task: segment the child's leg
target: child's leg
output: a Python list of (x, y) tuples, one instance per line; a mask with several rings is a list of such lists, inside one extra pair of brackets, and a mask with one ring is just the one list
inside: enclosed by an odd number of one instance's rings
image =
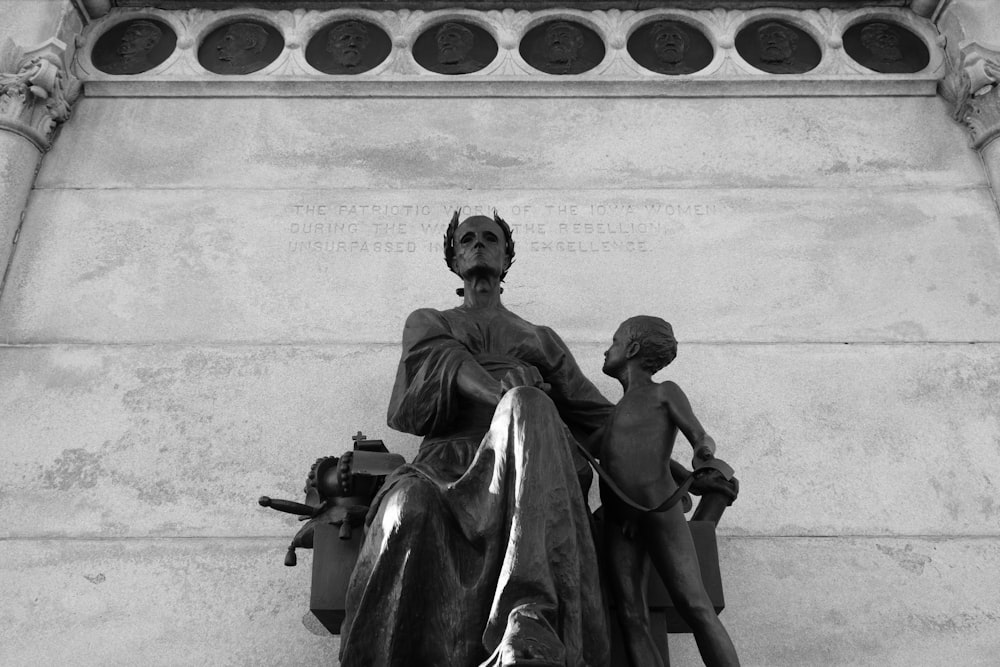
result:
[(630, 665), (634, 667), (664, 667), (650, 633), (648, 613), (645, 596), (645, 591), (649, 560), (638, 538), (624, 536), (621, 524), (606, 515), (604, 535), (608, 572), (617, 615)]
[(729, 636), (716, 614), (703, 584), (694, 543), (680, 506), (676, 506), (665, 512), (646, 514), (641, 521), (641, 538), (648, 552), (653, 565), (660, 574), (678, 612), (693, 630), (702, 658), (708, 667), (727, 667), (740, 665), (735, 649)]

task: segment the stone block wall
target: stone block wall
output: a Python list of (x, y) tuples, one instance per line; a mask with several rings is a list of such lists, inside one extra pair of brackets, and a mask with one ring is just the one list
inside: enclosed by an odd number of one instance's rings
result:
[[(658, 377), (677, 380), (741, 481), (743, 493), (720, 525), (720, 554), (728, 605), (722, 616), (746, 665), (992, 665), (1000, 623), (1000, 594), (989, 581), (1000, 565), (997, 488), (1000, 483), (1000, 220), (983, 166), (941, 99), (933, 95), (733, 96), (704, 97), (550, 96), (362, 97), (84, 96), (42, 164), (0, 302), (0, 449), (0, 560), (7, 600), (0, 613), (0, 664), (72, 661), (81, 664), (336, 664), (337, 642), (308, 614), (309, 553), (292, 569), (280, 564), (297, 521), (257, 507), (259, 494), (297, 499), (309, 465), (317, 456), (341, 453), (359, 428), (410, 458), (418, 442), (384, 426), (403, 319), (416, 306), (446, 308), (459, 303), (440, 251), (441, 233), (455, 207), (498, 212), (514, 225), (517, 256), (503, 295), (509, 309), (561, 333), (585, 370), (613, 400), (621, 391), (600, 374), (602, 355), (619, 320), (642, 311), (671, 320), (680, 341), (679, 358)], [(670, 636), (674, 665), (699, 664), (688, 636)]]

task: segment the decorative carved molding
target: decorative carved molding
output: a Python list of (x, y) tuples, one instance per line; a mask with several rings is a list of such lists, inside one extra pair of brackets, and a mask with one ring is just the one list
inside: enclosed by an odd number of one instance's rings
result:
[[(256, 8), (172, 11), (152, 8), (117, 9), (85, 28), (74, 67), (91, 96), (247, 95), (292, 96), (618, 96), (873, 95), (933, 95), (944, 70), (944, 58), (933, 23), (901, 8), (878, 7), (844, 10), (800, 10), (777, 8), (746, 10), (690, 10), (659, 8), (640, 11), (614, 9), (590, 11), (562, 8), (535, 11), (517, 10), (444, 9), (431, 11), (352, 9), (279, 11)], [(323, 74), (308, 63), (304, 52), (312, 37), (333, 21), (362, 20), (376, 25), (388, 35), (394, 47), (383, 62), (357, 75)], [(536, 26), (556, 20), (576, 22), (598, 33), (605, 47), (604, 59), (589, 71), (569, 76), (546, 74), (528, 64), (519, 51), (522, 38)], [(881, 74), (865, 68), (843, 51), (842, 34), (855, 23), (877, 19), (896, 24), (917, 35), (929, 47), (930, 61), (922, 71), (909, 74)], [(244, 75), (211, 74), (198, 60), (199, 47), (211, 32), (228, 23), (251, 20), (263, 22), (279, 30), (286, 45), (280, 55), (257, 71)], [(661, 74), (641, 67), (628, 52), (629, 37), (641, 26), (657, 20), (676, 20), (705, 35), (715, 52), (710, 62), (699, 71), (680, 75)], [(801, 74), (769, 74), (748, 64), (735, 48), (736, 35), (749, 24), (764, 19), (782, 20), (804, 31), (820, 46), (820, 61), (814, 69)], [(146, 72), (120, 77), (100, 70), (93, 63), (95, 43), (118, 24), (146, 19), (160, 20), (176, 32), (177, 48), (166, 60)], [(435, 73), (421, 67), (413, 56), (412, 48), (422, 32), (447, 21), (471, 23), (488, 31), (499, 47), (496, 58), (480, 70), (459, 76)]]
[(64, 61), (67, 45), (58, 39), (53, 38), (30, 50), (24, 50), (9, 39), (0, 48), (0, 128), (20, 134), (30, 140), (43, 152), (48, 149), (57, 126), (69, 118), (73, 104), (81, 92), (81, 84), (68, 70)]
[(99, 18), (107, 14), (112, 9), (112, 0), (73, 0), (76, 5), (80, 7), (85, 11), (88, 18), (93, 19)]
[(929, 18), (933, 16), (935, 12), (943, 2), (943, 0), (912, 0), (910, 7), (912, 11), (918, 15)]
[(974, 42), (962, 42), (956, 57), (949, 57), (949, 74), (941, 83), (940, 91), (943, 97), (952, 103), (954, 118), (967, 126), (971, 134), (971, 145), (978, 150), (1000, 135), (1000, 51), (986, 47)]

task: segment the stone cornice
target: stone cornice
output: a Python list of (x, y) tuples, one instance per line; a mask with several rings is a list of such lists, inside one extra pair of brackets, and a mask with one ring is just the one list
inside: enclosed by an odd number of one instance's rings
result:
[(589, 10), (632, 9), (640, 10), (658, 8), (697, 10), (728, 9), (745, 10), (777, 7), (818, 10), (824, 8), (850, 9), (862, 7), (905, 7), (927, 5), (941, 0), (83, 0), (94, 5), (128, 8), (191, 9), (233, 9), (258, 8), (275, 10), (356, 8), (360, 7), (386, 10), (405, 9), (430, 11), (443, 8), (514, 9), (576, 8)]
[(395, 9), (416, 9), (431, 10), (449, 7), (458, 7), (484, 9), (528, 9), (535, 10), (556, 7), (590, 9), (629, 9), (639, 11), (652, 8), (666, 8), (696, 10), (721, 8), (749, 10), (780, 5), (787, 8), (802, 9), (877, 7), (908, 7), (919, 16), (931, 17), (944, 0), (785, 0), (779, 3), (774, 0), (506, 0), (468, 0), (460, 1), (434, 0), (211, 0), (74, 0), (85, 8), (89, 17), (93, 19), (105, 16), (113, 7), (132, 8), (188, 9), (192, 8), (221, 9), (256, 7), (274, 9), (313, 9), (324, 10), (349, 7), (380, 10)]
[(42, 151), (48, 150), (56, 127), (69, 118), (73, 104), (80, 93), (81, 87), (76, 77), (69, 73), (65, 63), (66, 44), (55, 37), (29, 50), (22, 49), (9, 39), (0, 47), (0, 129), (14, 132), (26, 138)]
[[(482, 96), (610, 97), (846, 95), (934, 95), (945, 66), (934, 25), (906, 9), (885, 7), (837, 11), (779, 9), (698, 11), (663, 9), (641, 11), (552, 9), (537, 11), (451, 9), (432, 11), (379, 11), (362, 9), (277, 11), (262, 9), (168, 11), (155, 9), (119, 9), (87, 27), (78, 47), (74, 71), (84, 81), (88, 96)], [(352, 76), (324, 74), (309, 66), (304, 53), (309, 41), (325, 24), (353, 17), (377, 24), (388, 34), (394, 47), (386, 60), (368, 72)], [(517, 48), (523, 36), (534, 26), (551, 19), (575, 20), (594, 30), (607, 47), (605, 59), (592, 70), (575, 76), (555, 76), (534, 70), (521, 57)], [(715, 49), (711, 64), (691, 75), (665, 76), (645, 70), (632, 59), (626, 47), (629, 35), (641, 24), (661, 18), (685, 21), (704, 34)], [(458, 78), (426, 71), (416, 63), (410, 50), (418, 36), (430, 26), (449, 20), (474, 22), (493, 35), (500, 49), (496, 58), (483, 70)], [(741, 58), (734, 45), (735, 36), (748, 22), (770, 17), (789, 22), (810, 34), (819, 46), (822, 59), (816, 68), (804, 74), (773, 75), (757, 70)], [(240, 76), (211, 74), (198, 63), (198, 47), (209, 33), (225, 23), (253, 18), (271, 25), (282, 34), (285, 46), (278, 58), (259, 71)], [(863, 67), (844, 52), (842, 35), (852, 24), (873, 19), (897, 22), (921, 37), (930, 52), (930, 61), (923, 71), (912, 74), (880, 74)], [(176, 50), (163, 62), (145, 73), (123, 76), (104, 73), (92, 64), (91, 55), (98, 38), (117, 24), (140, 18), (158, 19), (176, 32)]]
[(952, 103), (954, 118), (967, 126), (970, 132), (972, 147), (979, 149), (1000, 136), (1000, 51), (972, 42), (965, 42), (960, 45), (957, 55), (950, 58), (948, 76), (941, 82), (941, 95)]

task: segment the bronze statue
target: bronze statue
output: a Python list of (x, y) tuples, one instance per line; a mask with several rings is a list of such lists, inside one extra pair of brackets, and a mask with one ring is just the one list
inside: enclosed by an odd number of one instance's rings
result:
[(305, 503), (261, 496), (258, 502), (261, 506), (296, 515), (305, 523), (293, 538), (288, 548), (285, 559), (285, 566), (296, 566), (296, 548), (312, 549), (316, 527), (325, 523), (338, 526), (340, 539), (349, 540), (354, 529), (362, 525), (371, 500), (384, 482), (385, 476), (404, 463), (402, 456), (389, 453), (381, 440), (369, 440), (360, 431), (353, 438), (356, 448), (338, 457), (320, 457), (311, 467), (304, 486)]
[(650, 37), (652, 49), (658, 60), (664, 68), (674, 69), (681, 64), (685, 57), (690, 39), (681, 25), (674, 21), (659, 21), (653, 25), (650, 31)]
[(146, 71), (154, 66), (148, 59), (149, 55), (160, 42), (163, 35), (161, 28), (152, 22), (145, 20), (138, 20), (129, 24), (122, 36), (115, 52), (117, 58), (101, 68), (105, 71), (112, 74), (134, 74)]
[[(663, 579), (679, 614), (693, 630), (702, 657), (708, 666), (733, 666), (739, 663), (733, 644), (717, 616), (703, 585), (695, 547), (680, 505), (676, 502), (683, 493), (671, 472), (671, 454), (678, 429), (694, 447), (694, 468), (698, 470), (712, 464), (716, 445), (698, 421), (684, 392), (673, 382), (654, 383), (651, 376), (674, 360), (678, 346), (670, 325), (658, 317), (640, 316), (628, 319), (619, 327), (605, 356), (603, 372), (621, 382), (624, 392), (600, 438), (600, 457), (603, 468), (616, 486), (613, 493), (602, 478), (601, 494), (606, 524), (604, 535), (609, 577), (631, 667), (651, 667), (664, 665), (650, 634), (648, 612), (644, 603), (649, 560)], [(638, 512), (631, 502), (656, 508)]]
[(437, 31), (435, 37), (437, 52), (438, 72), (446, 74), (462, 74), (475, 72), (483, 68), (484, 64), (475, 59), (470, 57), (475, 41), (475, 36), (469, 28), (459, 23), (449, 22), (442, 25)]
[(768, 64), (774, 73), (795, 73), (799, 71), (793, 59), (798, 46), (798, 35), (782, 23), (774, 22), (767, 22), (759, 27), (757, 31), (761, 61)]
[(247, 74), (258, 70), (266, 64), (265, 60), (264, 51), (269, 38), (267, 30), (259, 24), (248, 22), (238, 22), (228, 26), (222, 38), (216, 48), (219, 72), (227, 74)]
[(872, 55), (875, 60), (884, 65), (895, 63), (902, 60), (903, 56), (900, 46), (900, 35), (888, 24), (877, 22), (867, 24), (861, 31), (860, 40), (864, 48)]
[(925, 69), (929, 63), (930, 53), (923, 39), (904, 27), (894, 23), (876, 20), (851, 25), (843, 34), (843, 48), (852, 58), (865, 67), (879, 73), (890, 74), (915, 73)]
[(364, 60), (364, 53), (370, 42), (367, 28), (363, 22), (355, 20), (349, 20), (337, 24), (330, 30), (325, 49), (335, 63), (346, 72), (358, 68)]
[(576, 25), (566, 21), (556, 21), (547, 26), (541, 43), (544, 60), (547, 66), (545, 71), (556, 74), (576, 74), (584, 72), (592, 68), (596, 64), (584, 54), (585, 40), (583, 33)]
[(500, 286), (515, 256), (510, 227), (500, 217), (473, 216), (460, 222), (457, 211), (445, 236), (446, 265), (463, 280), (462, 305), (449, 310), (418, 309), (408, 316), (403, 333), (403, 350), (387, 416), (390, 427), (424, 437), (415, 460), (389, 475), (366, 517), (366, 535), (348, 590), (346, 615), (341, 632), (341, 666), (374, 667), (399, 664), (450, 667), (531, 665), (604, 667), (610, 662), (609, 635), (589, 514), (582, 486), (589, 484), (589, 468), (576, 451), (575, 443), (598, 430), (613, 408), (583, 374), (564, 343), (553, 330), (527, 322), (502, 306)]

